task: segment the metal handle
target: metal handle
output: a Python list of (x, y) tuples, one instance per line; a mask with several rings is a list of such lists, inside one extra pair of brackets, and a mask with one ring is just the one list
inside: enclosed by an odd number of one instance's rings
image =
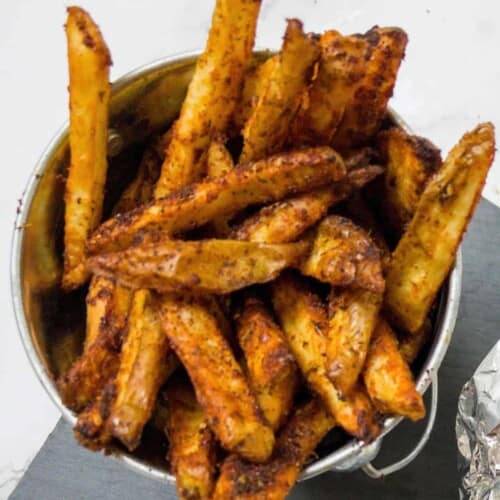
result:
[(410, 464), (420, 453), (426, 444), (430, 436), (436, 419), (438, 398), (438, 382), (437, 373), (433, 371), (430, 376), (432, 387), (432, 392), (431, 409), (427, 424), (424, 433), (415, 447), (408, 455), (399, 461), (393, 464), (380, 469), (375, 468), (371, 463), (368, 463), (361, 468), (370, 478), (379, 479), (398, 471)]

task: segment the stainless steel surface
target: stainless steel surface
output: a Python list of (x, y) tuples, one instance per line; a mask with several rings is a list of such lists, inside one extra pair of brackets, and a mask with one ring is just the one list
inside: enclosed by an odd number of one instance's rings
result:
[[(71, 317), (69, 323), (55, 326), (49, 312), (54, 308), (63, 316), (72, 312), (69, 308), (60, 308), (66, 299), (58, 289), (61, 266), (60, 248), (63, 184), (61, 180), (68, 162), (67, 123), (51, 142), (35, 167), (24, 193), (12, 241), (11, 268), (11, 282), (13, 303), (20, 333), (26, 352), (39, 379), (67, 421), (74, 425), (77, 416), (62, 404), (54, 382), (54, 376), (70, 363), (80, 350), (83, 331), (83, 316), (80, 322)], [(124, 76), (113, 85), (111, 112), (111, 128), (120, 135), (124, 149), (141, 140), (175, 118), (193, 70), (195, 54), (185, 54), (166, 58), (143, 67)], [(423, 393), (428, 388), (432, 374), (436, 373), (448, 348), (457, 315), (461, 286), (461, 255), (459, 250), (454, 268), (442, 291), (439, 310), (436, 319), (434, 341), (417, 379), (417, 389)], [(378, 447), (353, 440), (347, 444), (309, 465), (300, 476), (303, 481), (326, 471), (360, 467), (374, 458)], [(173, 481), (162, 456), (149, 454), (143, 450), (132, 454), (118, 447), (113, 450), (113, 456), (130, 468), (155, 479)], [(382, 437), (397, 426), (401, 419), (390, 418), (385, 421)], [(395, 121), (408, 128), (394, 112)]]

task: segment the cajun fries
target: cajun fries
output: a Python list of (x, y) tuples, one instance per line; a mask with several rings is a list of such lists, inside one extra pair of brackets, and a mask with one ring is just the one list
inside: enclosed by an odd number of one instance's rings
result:
[(195, 64), (185, 63), (173, 78), (167, 71), (137, 90), (129, 110), (118, 95), (111, 105), (112, 126), (123, 142), (123, 155), (145, 149), (134, 180), (124, 189), (109, 219), (100, 223), (107, 165), (106, 154), (110, 55), (95, 24), (82, 9), (70, 7), (66, 26), (70, 72), (70, 136), (71, 162), (66, 186), (64, 290), (75, 289), (88, 279), (86, 334), (82, 353), (57, 383), (63, 402), (78, 414), (74, 432), (79, 443), (92, 450), (110, 450), (118, 440), (132, 453), (158, 429), (168, 442), (168, 459), (181, 499), (284, 499), (322, 438), (336, 425), (355, 438), (369, 443), (381, 434), (385, 416), (393, 415), (418, 420), (426, 415), (422, 395), (417, 391), (410, 365), (434, 337), (434, 302), (453, 263), (458, 246), (472, 214), (494, 155), (494, 127), (487, 122), (464, 136), (442, 163), (438, 149), (426, 139), (410, 135), (392, 120), (387, 106), (406, 47), (407, 35), (399, 28), (374, 27), (363, 35), (344, 35), (335, 30), (306, 34), (300, 21), (289, 19), (280, 52), (252, 54), (260, 0), (217, 0), (205, 49)]
[(69, 135), (71, 158), (66, 185), (65, 200), (64, 271), (62, 283), (64, 289), (72, 289), (82, 285), (88, 277), (88, 272), (85, 266), (85, 244), (88, 238), (100, 221), (101, 216), (107, 167), (107, 133), (108, 107), (110, 91), (109, 78), (109, 68), (111, 64), (111, 56), (98, 28), (88, 14), (78, 7), (69, 7), (66, 25), (68, 48), (70, 108), (70, 131)]

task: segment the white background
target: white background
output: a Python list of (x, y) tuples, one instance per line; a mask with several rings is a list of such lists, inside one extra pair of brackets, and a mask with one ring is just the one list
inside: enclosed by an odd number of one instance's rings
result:
[[(1, 147), (0, 200), (0, 272), (4, 277), (0, 291), (0, 309), (2, 321), (0, 352), (0, 498), (6, 498), (58, 419), (58, 413), (32, 372), (19, 340), (10, 302), (9, 275), (9, 243), (16, 211), (16, 204), (35, 161), (54, 133), (67, 118), (67, 90), (66, 49), (63, 29), (66, 2), (58, 0), (0, 0), (0, 143)], [(500, 128), (500, 2), (496, 0), (435, 0), (406, 2), (399, 0), (263, 0), (257, 43), (261, 47), (279, 47), (286, 17), (299, 17), (309, 32), (335, 28), (345, 33), (365, 31), (374, 24), (402, 26), (408, 33), (410, 41), (392, 104), (417, 133), (429, 137), (446, 153), (462, 134), (481, 120), (491, 120)], [(212, 0), (90, 0), (81, 2), (101, 27), (113, 55), (112, 80), (146, 62), (171, 54), (203, 47), (213, 5)], [(493, 200), (500, 201), (500, 162), (496, 162), (484, 195)]]

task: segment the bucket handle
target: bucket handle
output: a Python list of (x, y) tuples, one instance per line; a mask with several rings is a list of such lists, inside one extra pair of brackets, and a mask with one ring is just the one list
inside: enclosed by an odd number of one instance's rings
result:
[(432, 387), (432, 391), (431, 408), (427, 423), (425, 430), (415, 448), (405, 457), (397, 462), (380, 469), (375, 468), (370, 461), (362, 467), (363, 472), (370, 477), (376, 479), (382, 478), (400, 470), (410, 464), (420, 453), (428, 441), (436, 419), (438, 399), (438, 380), (436, 371), (432, 371), (430, 376)]

